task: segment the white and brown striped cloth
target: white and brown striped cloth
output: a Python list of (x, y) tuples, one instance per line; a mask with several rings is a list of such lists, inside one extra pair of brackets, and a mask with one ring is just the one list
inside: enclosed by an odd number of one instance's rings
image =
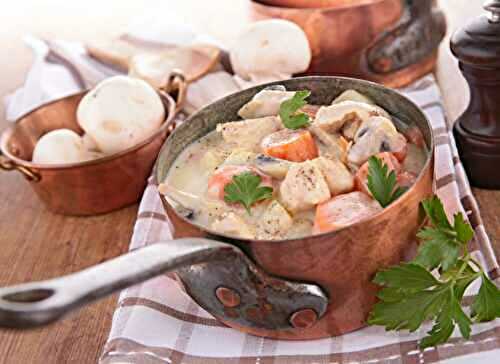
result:
[[(498, 363), (500, 356), (500, 319), (490, 323), (474, 325), (470, 341), (456, 336), (447, 343), (438, 347), (419, 350), (418, 342), (431, 327), (427, 323), (415, 333), (394, 332), (386, 333), (381, 327), (369, 327), (343, 336), (311, 341), (281, 341), (250, 336), (224, 326), (190, 299), (170, 277), (161, 276), (144, 283), (125, 290), (120, 295), (108, 339), (103, 350), (100, 364), (123, 363), (218, 364), (318, 364), (439, 363)], [(433, 76), (428, 76), (401, 91), (423, 108), (432, 123), (436, 139), (435, 160), (435, 187), (449, 214), (461, 211), (467, 215), (476, 232), (476, 237), (473, 246), (476, 256), (496, 280), (499, 275), (498, 264), (482, 222), (478, 208), (457, 153), (453, 137), (446, 123), (438, 87)], [(42, 103), (76, 92), (87, 86), (89, 75), (93, 82), (116, 73), (87, 57), (81, 45), (61, 42), (49, 43), (29, 37), (29, 43), (36, 53), (35, 63), (27, 78), (25, 85), (8, 98), (7, 116), (10, 120)], [(155, 186), (150, 184), (145, 191), (139, 210), (130, 250), (171, 237), (170, 225), (161, 205)], [(478, 287), (471, 287), (467, 299), (469, 304)], [(87, 77), (80, 74), (83, 66)]]

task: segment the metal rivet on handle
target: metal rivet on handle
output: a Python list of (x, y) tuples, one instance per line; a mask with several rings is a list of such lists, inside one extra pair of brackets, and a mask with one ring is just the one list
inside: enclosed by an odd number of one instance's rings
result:
[(241, 302), (240, 295), (235, 291), (229, 288), (221, 286), (216, 289), (215, 294), (218, 299), (225, 307), (232, 308), (237, 307), (240, 303)]
[(305, 329), (310, 327), (314, 325), (318, 320), (318, 316), (316, 312), (312, 309), (304, 309), (297, 311), (291, 315), (290, 319), (290, 323), (294, 328), (301, 329)]

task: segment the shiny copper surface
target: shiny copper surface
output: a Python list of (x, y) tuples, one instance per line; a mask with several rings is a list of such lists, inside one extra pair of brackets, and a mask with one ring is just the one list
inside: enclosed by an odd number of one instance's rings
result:
[(116, 154), (87, 162), (63, 165), (44, 165), (31, 162), (33, 149), (38, 139), (46, 133), (54, 129), (65, 128), (73, 130), (79, 134), (83, 133), (76, 120), (76, 110), (79, 102), (85, 93), (70, 96), (45, 105), (20, 118), (15, 124), (3, 132), (0, 141), (0, 169), (9, 170), (17, 170), (23, 173), (37, 195), (50, 210), (56, 213), (71, 215), (92, 215), (104, 213), (135, 203), (141, 196), (159, 150), (172, 127), (172, 123), (175, 112), (175, 101), (164, 92), (160, 92), (166, 111), (166, 119), (158, 131), (138, 145)]
[[(360, 78), (378, 82), (391, 87), (399, 87), (405, 85), (431, 71), (436, 64), (439, 41), (443, 39), (446, 27), (444, 17), (434, 5), (432, 0), (420, 0), (413, 4), (405, 0), (316, 0), (309, 2), (298, 0), (252, 0), (251, 4), (252, 18), (258, 20), (277, 18), (289, 20), (299, 25), (306, 32), (312, 51), (312, 62), (306, 74), (323, 75), (336, 75)], [(374, 47), (384, 52), (374, 52)], [(401, 60), (404, 64), (398, 65)]]
[(226, 287), (218, 287), (216, 290), (215, 294), (218, 299), (224, 306), (228, 308), (232, 308), (236, 307), (240, 304), (241, 300), (240, 296), (238, 293), (231, 289)]
[(306, 309), (295, 312), (290, 318), (290, 322), (292, 326), (298, 329), (306, 329), (311, 327), (317, 322), (318, 318), (318, 314), (314, 310), (310, 309)]
[(363, 4), (373, 3), (378, 2), (384, 0), (260, 0), (261, 3), (268, 5), (277, 7), (296, 8), (323, 8), (332, 7), (353, 6)]

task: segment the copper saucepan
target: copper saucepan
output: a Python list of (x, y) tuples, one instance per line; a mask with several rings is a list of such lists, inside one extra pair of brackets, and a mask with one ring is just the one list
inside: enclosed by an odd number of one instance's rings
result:
[(165, 89), (176, 89), (178, 97), (176, 101), (162, 89), (158, 91), (165, 108), (165, 120), (156, 132), (140, 143), (121, 152), (101, 158), (79, 163), (56, 165), (38, 164), (31, 162), (33, 150), (41, 136), (52, 130), (63, 128), (72, 130), (80, 134), (84, 134), (76, 119), (76, 111), (79, 103), (87, 91), (45, 104), (23, 116), (3, 132), (0, 138), (0, 169), (9, 171), (16, 170), (22, 173), (45, 206), (53, 212), (68, 215), (96, 215), (118, 209), (136, 202), (142, 194), (158, 153), (169, 132), (175, 127), (174, 118), (184, 99), (186, 83), (181, 73), (174, 72)]
[[(175, 240), (159, 242), (75, 274), (42, 282), (31, 283), (0, 289), (0, 327), (23, 328), (43, 325), (58, 319), (66, 312), (112, 292), (169, 271), (175, 271), (189, 295), (199, 304), (225, 324), (254, 335), (286, 339), (312, 339), (338, 335), (364, 327), (367, 316), (376, 300), (377, 287), (371, 281), (377, 270), (400, 261), (405, 251), (411, 243), (422, 220), (418, 203), (432, 193), (432, 153), (428, 152), (427, 162), (415, 184), (404, 196), (375, 216), (334, 232), (298, 239), (276, 241), (246, 240), (217, 233), (196, 225), (183, 215), (183, 211), (162, 198), (166, 210), (173, 224)], [(433, 148), (432, 131), (428, 121), (420, 109), (399, 93), (369, 82), (346, 78), (326, 77), (305, 77), (279, 82), (291, 90), (307, 89), (312, 91), (311, 102), (317, 104), (328, 104), (344, 90), (353, 89), (365, 94), (391, 113), (401, 126), (417, 126), (422, 132), (430, 152)], [(218, 122), (237, 119), (237, 110), (267, 84), (233, 94), (202, 109), (177, 128), (165, 143), (156, 162), (155, 175), (157, 181), (163, 181), (174, 160), (187, 145), (214, 129)]]

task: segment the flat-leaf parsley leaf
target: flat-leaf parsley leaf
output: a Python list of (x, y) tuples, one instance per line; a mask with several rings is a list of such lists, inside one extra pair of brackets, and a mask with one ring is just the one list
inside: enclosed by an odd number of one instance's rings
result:
[(226, 185), (224, 189), (225, 193), (224, 198), (225, 201), (231, 203), (242, 203), (249, 214), (251, 214), (250, 207), (256, 202), (271, 198), (273, 193), (273, 188), (269, 187), (260, 186), (262, 180), (260, 176), (250, 172), (246, 172), (233, 176), (232, 182)]
[(280, 106), (280, 110), (279, 114), (283, 124), (286, 128), (294, 130), (307, 126), (310, 122), (310, 117), (306, 114), (298, 111), (307, 104), (306, 99), (310, 96), (311, 92), (306, 90), (295, 92), (294, 96), (290, 99), (283, 101)]

